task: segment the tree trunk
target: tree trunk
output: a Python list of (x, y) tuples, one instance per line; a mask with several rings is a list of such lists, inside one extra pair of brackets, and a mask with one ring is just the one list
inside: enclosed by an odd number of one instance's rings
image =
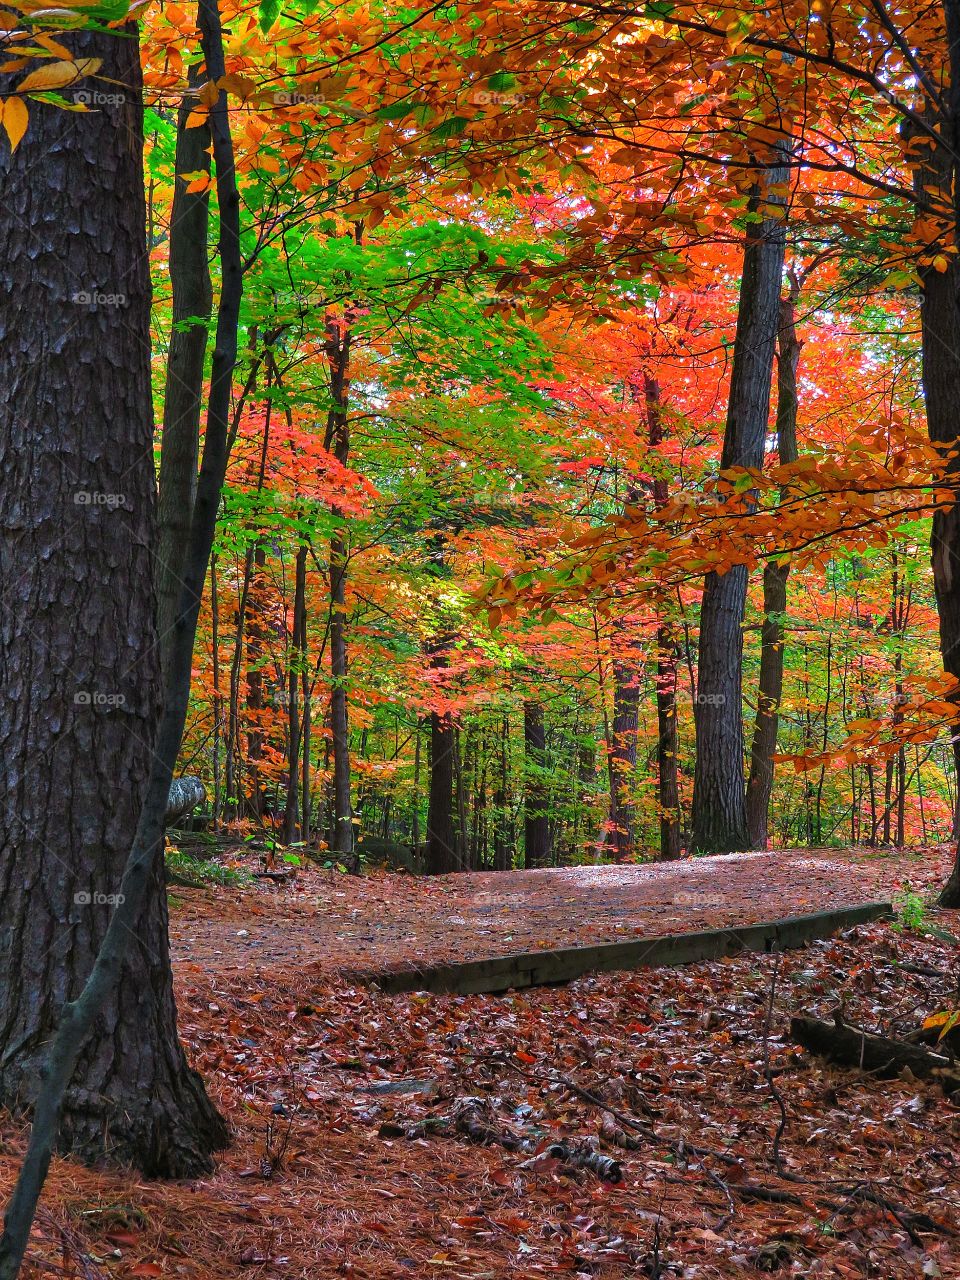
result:
[[(677, 860), (682, 853), (682, 835), (678, 776), (679, 758), (679, 741), (676, 702), (679, 653), (675, 630), (669, 620), (667, 600), (662, 598), (657, 602), (660, 615), (656, 636), (657, 649), (656, 692), (658, 734), (657, 756), (658, 766), (658, 800), (661, 860)], [(644, 375), (644, 395), (648, 420), (648, 440), (651, 448), (658, 448), (664, 440), (664, 430), (660, 388), (656, 378)], [(659, 509), (665, 506), (669, 496), (667, 478), (658, 475), (653, 481), (654, 506)]]
[(294, 603), (288, 671), (288, 768), (286, 804), (284, 820), (284, 839), (288, 845), (296, 839), (298, 820), (299, 763), (301, 739), (301, 724), (299, 706), (299, 689), (301, 676), (305, 665), (306, 633), (306, 606), (305, 602), (307, 546), (299, 547), (296, 559)]
[[(166, 674), (173, 626), (176, 619), (190, 519), (195, 497), (199, 448), (199, 428), (208, 322), (213, 304), (208, 258), (208, 191), (188, 192), (190, 180), (181, 175), (209, 171), (210, 130), (207, 124), (186, 128), (186, 120), (197, 101), (192, 93), (185, 96), (178, 115), (174, 193), (170, 218), (169, 271), (172, 289), (172, 328), (167, 359), (159, 476), (157, 551), (155, 561), (158, 627), (162, 673)], [(200, 84), (200, 63), (190, 67), (188, 82), (192, 91)]]
[[(334, 812), (333, 851), (341, 858), (349, 861), (354, 856), (354, 837), (349, 740), (348, 677), (348, 655), (346, 629), (346, 591), (349, 550), (345, 531), (340, 529), (331, 537), (329, 566), (330, 588), (331, 721), (333, 756), (333, 794)], [(332, 405), (328, 416), (326, 444), (341, 465), (348, 464), (350, 444), (348, 413), (350, 332), (345, 322), (328, 317), (326, 343)], [(334, 515), (342, 514), (334, 507)]]
[(523, 705), (525, 761), (524, 778), (524, 861), (527, 869), (548, 866), (551, 860), (551, 845), (549, 819), (549, 798), (545, 775), (546, 765), (546, 742), (542, 705), (531, 700), (525, 700)]
[(499, 768), (496, 788), (492, 800), (494, 808), (493, 851), (494, 870), (505, 871), (512, 869), (513, 859), (513, 850), (510, 835), (509, 807), (510, 803), (509, 752), (509, 716), (505, 713), (502, 718), (499, 739), (498, 764)]
[[(31, 101), (29, 132), (15, 154), (0, 149), (2, 252), (0, 267), (0, 444), (6, 473), (0, 496), (0, 599), (9, 602), (0, 619), (0, 791), (0, 1044), (0, 1102), (17, 1113), (38, 1105), (29, 1166), (7, 1215), (0, 1272), (9, 1276), (33, 1196), (46, 1173), (45, 1144), (56, 1130), (61, 1088), (68, 1086), (59, 1115), (58, 1147), (89, 1161), (109, 1157), (154, 1175), (192, 1176), (210, 1168), (209, 1152), (224, 1143), (226, 1130), (185, 1058), (177, 1035), (160, 849), (173, 731), (157, 738), (160, 686), (151, 555), (155, 536), (152, 412), (149, 359), (150, 290), (145, 243), (140, 64), (136, 26), (123, 31), (64, 35), (78, 55), (102, 58), (102, 74), (125, 89), (116, 101), (79, 115)], [(122, 944), (114, 926), (110, 967), (97, 969), (96, 991), (85, 988), (121, 895), (137, 908), (135, 947)], [(135, 830), (142, 845), (140, 861), (127, 860)], [(31, 781), (41, 765), (47, 782), (40, 790)], [(149, 804), (138, 827), (150, 774)]]
[(219, 826), (222, 799), (221, 790), (220, 755), (223, 721), (223, 701), (220, 683), (219, 626), (219, 601), (217, 579), (217, 557), (212, 554), (210, 566), (211, 634), (212, 688), (212, 705), (214, 721), (212, 739), (212, 768), (213, 778), (212, 823), (215, 832)]
[(612, 852), (615, 859), (621, 861), (633, 854), (636, 840), (634, 807), (632, 793), (637, 760), (637, 738), (639, 719), (639, 676), (633, 665), (615, 658), (612, 665), (614, 690), (611, 753), (611, 800), (610, 811)]
[(656, 694), (658, 726), (657, 758), (658, 762), (658, 804), (660, 819), (660, 860), (677, 860), (682, 854), (682, 836), (678, 774), (679, 745), (676, 703), (678, 658), (676, 637), (670, 625), (662, 624), (657, 629), (657, 690)]
[[(770, 560), (763, 567), (763, 621), (761, 631), (761, 653), (757, 707), (746, 796), (746, 811), (749, 840), (752, 848), (767, 848), (769, 808), (772, 792), (784, 669), (785, 637), (784, 617), (786, 610), (789, 563)], [(789, 295), (781, 301), (778, 333), (777, 396), (776, 431), (779, 463), (794, 463), (798, 456), (797, 429), (798, 403), (797, 375), (801, 346), (796, 330), (795, 311), (798, 289), (796, 278), (792, 276)]]
[[(922, 291), (921, 322), (922, 377), (929, 438), (944, 451), (946, 477), (955, 486), (960, 475), (960, 459), (956, 452), (960, 436), (960, 265), (952, 253), (943, 272), (928, 264), (920, 269)], [(960, 3), (956, 0), (944, 0), (951, 68), (948, 115), (942, 126), (945, 135), (941, 147), (925, 145), (912, 157), (922, 162), (916, 172), (916, 186), (926, 197), (953, 206), (955, 227), (960, 225), (960, 176), (956, 159), (960, 142), (960, 54)], [(944, 669), (960, 681), (960, 507), (954, 495), (949, 503), (934, 512), (931, 539), (933, 578), (939, 617), (940, 645)], [(955, 864), (939, 900), (943, 906), (960, 907), (960, 847)], [(955, 759), (960, 772), (960, 705), (952, 727)]]
[(430, 773), (426, 841), (426, 873), (431, 874), (446, 874), (460, 869), (454, 818), (454, 763), (455, 727), (451, 717), (433, 711), (430, 717)]
[[(746, 849), (749, 845), (745, 800), (742, 689), (743, 622), (748, 578), (746, 566), (737, 564), (721, 574), (713, 572), (706, 577), (701, 608), (696, 725), (696, 757), (692, 814), (692, 847), (699, 853), (720, 853)], [(721, 468), (762, 467), (768, 420), (785, 244), (784, 218), (768, 217), (747, 227), (743, 268)], [(764, 189), (755, 188), (748, 207), (756, 213), (762, 203), (783, 204), (764, 195), (766, 187), (785, 184), (788, 172), (781, 159), (764, 170)]]
[(246, 791), (241, 790), (238, 799), (243, 796), (250, 815), (257, 820), (263, 819), (264, 803), (261, 776), (264, 740), (263, 723), (263, 665), (266, 643), (266, 631), (263, 623), (265, 551), (263, 544), (258, 542), (253, 551), (247, 598), (249, 616), (246, 649), (246, 693), (247, 749), (246, 772), (248, 780)]

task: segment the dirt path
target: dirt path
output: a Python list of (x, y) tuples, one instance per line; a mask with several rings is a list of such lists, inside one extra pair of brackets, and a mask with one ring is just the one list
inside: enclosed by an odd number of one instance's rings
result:
[(307, 869), (292, 886), (183, 892), (173, 911), (172, 936), (176, 963), (242, 972), (285, 964), (323, 976), (617, 941), (704, 929), (742, 925), (899, 895), (906, 881), (918, 888), (945, 879), (950, 855), (872, 854), (831, 850), (752, 853), (662, 865), (586, 867), (523, 872), (465, 874), (426, 879), (380, 874), (359, 878)]
[[(925, 857), (795, 853), (700, 861), (669, 868), (619, 868), (454, 877), (422, 883), (384, 875), (360, 880), (309, 871), (295, 887), (185, 892), (174, 906), (179, 1024), (189, 1055), (230, 1122), (234, 1140), (211, 1176), (189, 1184), (148, 1182), (55, 1159), (25, 1277), (83, 1275), (89, 1280), (394, 1280), (449, 1276), (472, 1280), (623, 1280), (626, 1276), (718, 1280), (776, 1273), (819, 1280), (960, 1278), (960, 1109), (931, 1081), (877, 1079), (803, 1054), (789, 1039), (790, 1015), (801, 1010), (826, 1019), (840, 1006), (853, 1024), (901, 1036), (956, 999), (958, 951), (942, 931), (960, 932), (958, 912), (936, 916), (937, 937), (876, 923), (777, 957), (752, 954), (672, 969), (588, 976), (566, 985), (495, 996), (390, 995), (337, 977), (345, 967), (409, 961), (422, 953), (467, 957), (526, 946), (707, 926), (900, 894), (904, 880), (925, 892), (942, 880), (948, 857), (927, 850)], [(0, 1144), (0, 1194), (8, 1192), (27, 1131), (8, 1116)], [(503, 1141), (481, 1141), (452, 1127), (450, 1119), (468, 1098)], [(616, 1179), (556, 1155), (556, 1144), (601, 1153), (618, 1167)]]

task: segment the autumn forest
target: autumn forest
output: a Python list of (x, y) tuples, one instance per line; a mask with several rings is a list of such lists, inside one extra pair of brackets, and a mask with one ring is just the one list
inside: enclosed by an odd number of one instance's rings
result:
[[(649, 0), (413, 0), (1, 0), (0, 124), (0, 1106), (3, 1110), (1, 1274), (81, 1276), (497, 1276), (959, 1275), (957, 1163), (941, 1163), (929, 1124), (955, 1128), (960, 805), (960, 8), (959, 0)], [(922, 1089), (907, 1175), (888, 1150), (841, 1148), (830, 1185), (806, 1148), (853, 1121), (815, 1117), (844, 1070), (871, 1107)], [(128, 1180), (142, 1175), (200, 1189), (223, 1232), (248, 1200), (224, 1177), (291, 1183), (287, 1225), (219, 1247), (188, 1241), (192, 1209)], [(297, 1164), (305, 1150), (363, 1167), (345, 1136), (367, 1126), (393, 1190), (372, 1210), (359, 1184), (321, 1231), (303, 1189), (344, 1179)], [(425, 1227), (404, 1180), (455, 1158), (466, 1198)], [(739, 1076), (723, 1054), (752, 1053), (761, 1117), (732, 1130)], [(717, 1115), (670, 1110), (692, 1060)], [(583, 1225), (630, 1185), (630, 1227)], [(533, 1241), (529, 1196), (566, 1225)], [(717, 1202), (696, 1224), (680, 1202), (703, 1193)], [(486, 1178), (502, 1215), (466, 1202)], [(592, 1039), (565, 1050), (561, 1027), (589, 1027)], [(673, 1043), (685, 999), (700, 1021)], [(368, 1100), (342, 1111), (361, 1071)]]

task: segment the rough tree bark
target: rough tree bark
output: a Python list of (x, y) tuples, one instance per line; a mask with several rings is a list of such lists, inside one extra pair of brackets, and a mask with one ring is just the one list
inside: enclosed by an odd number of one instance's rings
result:
[[(220, 216), (222, 287), (204, 448), (162, 715), (156, 737), (143, 743), (140, 731), (153, 729), (158, 690), (151, 577), (152, 440), (149, 383), (149, 287), (145, 258), (139, 51), (135, 26), (118, 38), (112, 33), (71, 36), (78, 54), (103, 57), (102, 71), (128, 90), (108, 109), (69, 117), (41, 107), (29, 143), (3, 166), (5, 241), (0, 327), (0, 375), (19, 392), (0, 407), (0, 448), (21, 482), (0, 496), (0, 521), (19, 533), (0, 553), (0, 583), (31, 581), (32, 607), (0, 625), (0, 667), (7, 679), (32, 680), (31, 697), (15, 708), (6, 693), (0, 705), (0, 739), (19, 716), (20, 730), (3, 759), (11, 775), (0, 815), (0, 878), (28, 868), (38, 891), (30, 901), (18, 889), (0, 898), (4, 972), (34, 973), (32, 1008), (2, 989), (5, 1060), (0, 1086), (9, 1105), (35, 1104), (28, 1149), (6, 1211), (0, 1247), (0, 1280), (16, 1278), (55, 1145), (100, 1157), (106, 1147), (150, 1173), (192, 1174), (209, 1168), (209, 1153), (226, 1142), (226, 1127), (185, 1062), (176, 1036), (162, 881), (163, 819), (186, 716), (196, 626), (226, 465), (227, 424), (242, 287), (239, 247), (239, 207), (225, 94), (211, 111)], [(61, 503), (78, 481), (69, 468), (83, 457), (97, 464), (97, 483), (123, 483), (137, 537), (117, 542), (119, 528), (67, 522)], [(137, 689), (124, 735), (112, 710), (86, 722), (68, 718), (84, 708), (65, 693), (77, 679), (116, 681), (125, 659), (137, 664)], [(69, 311), (73, 270), (76, 264), (126, 287), (124, 315), (98, 306), (77, 325)], [(35, 734), (53, 783), (48, 796), (63, 797), (63, 814), (50, 804), (35, 829), (22, 745), (31, 753)], [(84, 918), (70, 891), (89, 870), (110, 880), (121, 872), (116, 910), (109, 916), (96, 905)], [(224, 75), (221, 28), (214, 0), (199, 0), (204, 53), (211, 77)], [(49, 939), (55, 962), (36, 954), (31, 971), (21, 952), (37, 945), (37, 928)], [(102, 759), (117, 791), (108, 798), (89, 767), (90, 755)], [(119, 851), (139, 806), (139, 818), (125, 866)], [(64, 228), (74, 228), (72, 254), (58, 253)], [(117, 610), (117, 572), (128, 580), (129, 595)], [(38, 1008), (46, 1019), (43, 1055), (37, 1039)], [(31, 297), (35, 313), (24, 326), (24, 303)], [(77, 753), (87, 749), (82, 776), (75, 771)], [(72, 588), (76, 617), (63, 612)]]
[(454, 822), (454, 753), (455, 729), (451, 716), (434, 712), (430, 714), (430, 770), (426, 842), (426, 873), (431, 874), (444, 874), (460, 870), (457, 835)]
[[(178, 114), (174, 192), (170, 222), (169, 269), (172, 291), (172, 329), (167, 357), (159, 477), (155, 574), (161, 669), (165, 676), (180, 592), (183, 563), (195, 495), (199, 452), (199, 429), (208, 322), (213, 304), (208, 255), (209, 191), (190, 192), (183, 174), (209, 171), (210, 130), (207, 124), (186, 128), (186, 121), (197, 100), (192, 92), (185, 95)], [(200, 83), (199, 64), (190, 68), (188, 86), (194, 91)]]
[(636, 839), (634, 806), (631, 791), (637, 764), (637, 737), (639, 721), (639, 676), (634, 663), (615, 657), (612, 664), (614, 690), (610, 766), (611, 794), (610, 801), (611, 841), (614, 859), (621, 861), (633, 854)]
[(497, 764), (498, 769), (496, 786), (492, 798), (494, 809), (493, 851), (494, 871), (504, 871), (512, 869), (513, 859), (513, 843), (510, 832), (509, 715), (504, 713), (502, 717), (499, 733)]
[[(284, 819), (284, 839), (288, 845), (296, 839), (299, 813), (300, 754), (304, 715), (301, 719), (299, 703), (300, 685), (306, 662), (306, 571), (308, 547), (304, 544), (298, 548), (295, 571), (295, 586), (290, 655), (288, 667), (288, 767), (286, 805)], [(307, 822), (305, 801), (304, 828)]]
[[(707, 574), (701, 606), (696, 727), (696, 756), (692, 813), (692, 848), (700, 853), (720, 853), (746, 849), (749, 845), (746, 819), (742, 706), (743, 623), (748, 577), (746, 566), (737, 564), (723, 573)], [(762, 466), (768, 419), (785, 245), (784, 219), (782, 214), (748, 224), (743, 257), (743, 269), (721, 469)], [(788, 171), (781, 154), (766, 168), (748, 203), (751, 211), (782, 203), (782, 197), (771, 198), (768, 188), (784, 186)]]
[(171, 781), (165, 815), (165, 822), (168, 826), (206, 801), (206, 791), (200, 778), (195, 776), (184, 776)]
[[(749, 841), (753, 849), (767, 848), (769, 813), (783, 684), (785, 639), (784, 615), (786, 610), (789, 560), (765, 562), (763, 574), (763, 621), (761, 631), (761, 653), (757, 706), (746, 795), (746, 810)], [(779, 463), (784, 464), (795, 462), (798, 456), (797, 429), (798, 401), (797, 376), (801, 347), (796, 328), (795, 313), (799, 285), (796, 276), (791, 276), (789, 293), (781, 300), (778, 334), (777, 393), (776, 427)]]
[(525, 761), (524, 776), (524, 859), (526, 869), (550, 865), (552, 851), (549, 820), (549, 797), (544, 773), (546, 766), (546, 740), (542, 705), (532, 700), (525, 700), (523, 705)]
[[(944, 451), (946, 476), (955, 487), (960, 479), (960, 412), (960, 265), (951, 253), (945, 272), (930, 265), (920, 268), (922, 300), (921, 311), (922, 378), (929, 438)], [(946, 109), (938, 123), (939, 146), (924, 134), (913, 138), (916, 151), (912, 158), (921, 162), (914, 175), (918, 193), (940, 206), (952, 209), (954, 229), (960, 225), (960, 5), (960, 0), (944, 0), (951, 81), (946, 94)], [(934, 512), (931, 539), (933, 580), (938, 609), (941, 654), (945, 671), (960, 681), (960, 508), (954, 492), (953, 501)], [(940, 899), (943, 906), (960, 907), (960, 846), (954, 866)], [(960, 706), (953, 727), (953, 747), (957, 776), (960, 780)], [(915, 126), (907, 123), (902, 130), (908, 141), (915, 133)]]
[[(329, 568), (330, 588), (330, 613), (331, 699), (330, 712), (333, 754), (333, 792), (334, 810), (333, 851), (343, 859), (350, 860), (354, 853), (354, 838), (349, 741), (348, 672), (348, 654), (346, 628), (346, 591), (349, 550), (345, 530), (339, 529), (331, 539)], [(325, 444), (344, 467), (349, 459), (350, 442), (348, 409), (349, 385), (350, 330), (346, 321), (331, 317), (327, 323), (325, 348), (328, 362), (332, 406), (328, 415)]]
[[(149, 347), (150, 287), (146, 256), (138, 45), (133, 28), (122, 37), (88, 33), (72, 37), (78, 53), (103, 58), (104, 73), (128, 88), (119, 103), (80, 115), (32, 102), (28, 135), (16, 153), (0, 152), (3, 287), (0, 306), (0, 443), (6, 478), (0, 489), (0, 599), (0, 972), (19, 979), (0, 983), (0, 1102), (17, 1112), (32, 1107), (42, 1086), (41, 1069), (65, 1003), (79, 997), (105, 935), (144, 797), (160, 701), (151, 556), (155, 527)], [(138, 925), (138, 941), (83, 1053), (62, 1113), (59, 1146), (91, 1161), (107, 1155), (156, 1173), (184, 1173), (208, 1167), (205, 1132), (214, 1116), (198, 1076), (187, 1068), (176, 1030), (161, 866), (151, 868), (149, 903)], [(30, 781), (40, 767), (47, 781), (40, 791)]]
[[(676, 701), (679, 654), (675, 631), (670, 619), (666, 599), (658, 601), (659, 619), (656, 635), (656, 695), (658, 734), (657, 750), (658, 772), (658, 799), (661, 860), (677, 860), (683, 852), (678, 771), (679, 763), (679, 740)], [(644, 393), (648, 422), (648, 441), (652, 448), (660, 447), (665, 437), (660, 387), (655, 378), (644, 375)], [(653, 481), (654, 506), (659, 509), (665, 506), (668, 500), (668, 482), (664, 476), (656, 476)]]

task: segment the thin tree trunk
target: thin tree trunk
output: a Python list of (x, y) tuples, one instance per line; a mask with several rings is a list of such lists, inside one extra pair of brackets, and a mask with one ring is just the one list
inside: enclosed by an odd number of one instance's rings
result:
[(246, 701), (245, 705), (247, 728), (246, 770), (248, 785), (244, 794), (247, 807), (252, 817), (261, 821), (264, 808), (260, 769), (263, 752), (264, 739), (262, 719), (263, 703), (263, 681), (262, 666), (265, 648), (265, 630), (262, 620), (263, 569), (266, 563), (266, 554), (262, 543), (258, 542), (253, 550), (248, 590), (246, 598), (249, 616), (246, 647)]
[(210, 569), (212, 677), (212, 695), (214, 722), (212, 743), (213, 769), (212, 825), (215, 832), (218, 828), (222, 802), (220, 759), (220, 750), (223, 720), (223, 702), (220, 681), (219, 632), (219, 596), (217, 586), (217, 557), (211, 554)]
[(311, 838), (311, 812), (312, 806), (311, 783), (311, 737), (312, 729), (311, 706), (311, 684), (308, 666), (309, 661), (308, 644), (308, 606), (306, 600), (306, 567), (304, 563), (304, 602), (302, 611), (300, 644), (301, 662), (300, 678), (302, 710), (301, 816), (301, 838), (306, 846)]
[(420, 784), (421, 762), (421, 745), (422, 739), (420, 722), (418, 718), (415, 723), (414, 736), (415, 740), (412, 807), (411, 838), (414, 865), (418, 870), (420, 866)]
[(523, 705), (525, 761), (524, 778), (524, 858), (526, 869), (548, 866), (551, 860), (551, 845), (549, 819), (549, 799), (545, 776), (546, 764), (546, 740), (542, 705), (532, 700), (525, 700)]
[(682, 854), (682, 832), (678, 772), (679, 744), (676, 699), (678, 668), (678, 654), (675, 634), (669, 625), (660, 625), (657, 631), (657, 688), (656, 693), (658, 728), (657, 758), (658, 762), (658, 803), (660, 827), (660, 860), (677, 860)]
[[(783, 559), (766, 561), (763, 573), (763, 621), (761, 631), (761, 653), (757, 707), (746, 794), (746, 811), (749, 842), (753, 849), (767, 848), (769, 814), (779, 722), (779, 707), (782, 696), (785, 648), (784, 616), (786, 612), (789, 562)], [(784, 465), (796, 462), (798, 455), (797, 428), (798, 406), (797, 376), (801, 347), (797, 334), (795, 316), (798, 288), (796, 277), (791, 276), (790, 292), (780, 303), (778, 338), (776, 431), (779, 462)]]
[(639, 677), (634, 665), (615, 658), (612, 667), (614, 689), (611, 751), (611, 803), (610, 807), (611, 835), (614, 858), (620, 862), (633, 854), (636, 842), (635, 815), (632, 793), (637, 761), (637, 737), (639, 721)]
[[(701, 608), (696, 730), (696, 757), (692, 814), (692, 847), (700, 853), (718, 853), (747, 849), (749, 842), (746, 819), (742, 703), (743, 622), (748, 578), (746, 566), (737, 564), (723, 573), (707, 574)], [(763, 463), (778, 320), (785, 240), (783, 216), (749, 224), (743, 258), (743, 268), (721, 468), (760, 468)], [(774, 204), (765, 187), (785, 184), (788, 171), (780, 157), (763, 172), (763, 189), (755, 189), (748, 206), (756, 213), (764, 202)]]
[[(119, 887), (118, 902), (103, 933), (88, 945), (95, 958), (85, 980), (72, 988), (59, 977), (58, 1017), (42, 1034), (46, 1047), (41, 1076), (34, 1074), (38, 1062), (35, 1036), (3, 1036), (8, 1047), (5, 1070), (13, 1070), (21, 1053), (30, 1058), (35, 1092), (34, 1118), (28, 1148), (6, 1212), (0, 1248), (0, 1280), (15, 1280), (24, 1255), (37, 1204), (58, 1137), (69, 1146), (88, 1133), (80, 1148), (101, 1153), (105, 1134), (129, 1147), (129, 1160), (154, 1173), (193, 1174), (209, 1167), (209, 1153), (226, 1142), (226, 1127), (207, 1099), (198, 1076), (187, 1068), (176, 1035), (166, 936), (165, 897), (162, 878), (163, 824), (173, 771), (182, 738), (188, 704), (195, 634), (226, 465), (228, 416), (242, 288), (239, 242), (239, 206), (225, 93), (221, 93), (211, 115), (218, 192), (222, 285), (205, 438), (181, 596), (162, 714), (153, 747), (133, 744), (134, 734), (124, 734), (130, 751), (146, 750), (150, 768), (145, 790), (133, 771), (129, 775), (131, 796), (144, 796), (135, 833)], [(25, 466), (42, 459), (37, 423), (55, 422), (59, 433), (96, 431), (94, 438), (70, 440), (67, 451), (57, 442), (52, 458), (101, 456), (108, 484), (124, 475), (124, 492), (134, 490), (131, 518), (138, 523), (149, 517), (152, 481), (149, 373), (145, 354), (149, 349), (149, 290), (143, 239), (142, 170), (142, 117), (139, 112), (140, 65), (135, 26), (119, 40), (114, 33), (70, 36), (77, 54), (103, 56), (102, 71), (132, 89), (115, 108), (64, 118), (60, 112), (39, 113), (30, 142), (13, 162), (0, 161), (5, 173), (3, 210), (12, 216), (4, 240), (8, 279), (0, 296), (15, 306), (12, 327), (0, 304), (0, 361), (12, 361), (3, 372), (3, 385), (14, 391), (25, 371), (39, 412), (26, 415), (27, 391), (4, 402), (17, 408), (12, 424), (0, 417), (0, 440), (17, 423), (28, 424), (29, 440), (8, 439), (3, 455)], [(76, 263), (85, 250), (90, 256), (91, 279), (111, 278), (109, 272), (120, 272), (133, 302), (124, 314), (92, 312), (89, 327), (67, 324), (63, 303), (55, 307), (51, 299), (66, 298), (65, 280), (60, 275), (20, 295), (15, 268), (29, 260), (59, 273), (65, 254), (35, 255), (37, 227), (29, 212), (38, 206), (46, 211), (51, 238), (70, 224), (83, 193), (89, 192), (88, 208), (113, 211), (93, 235), (73, 244), (69, 262)], [(114, 559), (104, 553), (104, 537), (117, 536), (95, 526), (98, 535), (86, 550), (81, 528), (74, 571), (82, 564), (95, 575), (92, 581), (70, 574), (84, 608), (100, 598), (116, 604), (116, 565), (133, 565), (125, 610), (99, 609), (100, 619), (117, 630), (118, 648), (107, 653), (93, 640), (82, 676), (93, 679), (111, 678), (97, 663), (116, 673), (116, 662), (132, 639), (149, 642), (136, 659), (153, 650), (153, 628), (143, 621), (141, 599), (151, 566), (135, 563), (150, 547), (149, 536), (143, 541), (127, 537)], [(123, 824), (116, 811), (119, 787), (108, 794), (83, 786), (52, 791), (76, 806), (70, 819), (46, 809), (58, 850), (72, 852), (66, 834), (82, 808), (97, 802), (110, 811), (81, 826), (80, 854), (95, 848), (100, 875)], [(37, 506), (23, 500), (30, 492), (25, 477), (3, 490), (17, 505), (18, 551), (35, 556), (47, 582), (51, 570), (42, 541), (50, 535), (50, 518), (34, 525), (44, 536), (34, 548), (26, 541), (24, 511), (46, 511), (51, 489), (50, 462), (42, 460), (43, 502)], [(50, 324), (62, 344), (64, 332), (79, 348), (64, 366), (73, 370), (64, 404), (53, 380), (36, 377), (45, 364), (29, 349), (7, 340), (12, 328), (21, 343), (45, 345)], [(36, 628), (52, 618), (50, 607), (31, 618), (31, 629), (0, 630), (0, 661), (7, 672), (18, 669), (17, 644), (27, 643), (24, 669), (35, 679)], [(211, 79), (225, 75), (219, 14), (212, 0), (199, 0), (199, 15), (205, 59)], [(113, 1091), (103, 1091), (104, 1080), (67, 1098), (67, 1091), (81, 1055), (85, 1063), (81, 1081), (92, 1064), (124, 1061)], [(50, 709), (35, 687), (20, 713), (10, 698), (6, 714), (37, 714), (50, 733)], [(116, 720), (110, 714), (91, 727), (91, 742), (70, 744), (72, 751), (108, 740)], [(30, 813), (25, 795), (17, 811), (16, 864), (22, 876), (24, 815)], [(21, 919), (0, 932), (4, 951), (24, 936)], [(138, 698), (150, 698), (149, 655), (139, 673)], [(116, 1127), (90, 1112), (91, 1097), (115, 1114)], [(106, 913), (93, 910), (79, 932), (103, 927)], [(24, 308), (32, 295), (38, 299), (37, 322), (24, 324)], [(105, 396), (101, 378), (116, 370), (115, 397)], [(51, 894), (63, 893), (63, 863), (55, 868)], [(79, 385), (78, 371), (88, 369), (96, 385)], [(4, 972), (27, 971), (4, 954)], [(116, 344), (112, 361), (89, 358)], [(75, 544), (63, 541), (63, 517), (56, 521), (58, 542), (68, 549)], [(119, 752), (111, 751), (111, 778), (118, 778)], [(44, 163), (55, 145), (62, 160), (57, 166)], [(3, 893), (1, 911), (22, 896)], [(77, 931), (71, 928), (69, 955), (77, 949)], [(56, 593), (56, 616), (63, 620), (62, 595)], [(18, 1088), (15, 1096), (21, 1105), (31, 1090)], [(90, 830), (101, 827), (103, 838), (91, 843)], [(33, 1008), (44, 1005), (41, 980)], [(40, 659), (45, 664), (56, 650), (47, 648)], [(100, 450), (103, 440), (114, 442), (118, 448)], [(57, 697), (64, 698), (64, 680), (59, 679)], [(17, 758), (12, 750), (2, 758), (12, 763)], [(22, 769), (18, 790), (30, 774)], [(53, 870), (48, 857), (36, 862)], [(110, 584), (95, 579), (110, 572)], [(133, 996), (133, 1008), (118, 1008)], [(96, 1027), (93, 1048), (86, 1048)], [(22, 749), (22, 730), (15, 737)]]
[(296, 559), (294, 601), (290, 652), (288, 670), (288, 762), (287, 795), (284, 822), (284, 839), (288, 845), (296, 839), (298, 822), (299, 765), (301, 730), (299, 704), (299, 684), (305, 661), (305, 601), (306, 567), (308, 548), (304, 545), (299, 548)]
[(185, 121), (196, 106), (195, 92), (201, 80), (200, 64), (193, 65), (188, 72), (189, 89), (178, 112), (174, 189), (171, 212), (168, 266), (172, 290), (172, 328), (167, 359), (159, 474), (155, 574), (161, 669), (164, 676), (179, 602), (183, 562), (195, 496), (199, 450), (199, 429), (208, 322), (213, 305), (208, 258), (209, 191), (189, 192), (190, 179), (182, 175), (210, 171), (210, 129), (206, 123), (188, 128)]
[(433, 711), (430, 717), (430, 772), (426, 843), (426, 873), (431, 874), (446, 874), (460, 869), (454, 818), (454, 739), (455, 729), (451, 716)]
[(513, 862), (513, 851), (510, 839), (509, 820), (510, 791), (509, 784), (509, 716), (505, 713), (502, 718), (498, 755), (499, 771), (497, 785), (493, 795), (493, 803), (495, 811), (494, 828), (494, 869), (498, 871), (506, 871), (511, 869)]
[[(661, 860), (677, 860), (682, 853), (682, 832), (678, 775), (679, 761), (679, 742), (676, 702), (679, 654), (675, 631), (667, 616), (667, 600), (658, 600), (660, 619), (657, 629), (656, 699), (658, 732), (657, 758), (658, 766), (658, 801)], [(651, 448), (658, 448), (664, 440), (663, 416), (659, 383), (653, 378), (645, 375), (644, 390), (648, 421), (648, 440)], [(669, 497), (667, 479), (658, 475), (653, 482), (654, 506), (659, 509), (665, 506)]]
[[(345, 530), (339, 529), (331, 539), (329, 568), (330, 588), (331, 720), (334, 773), (333, 786), (334, 815), (333, 851), (353, 869), (354, 837), (349, 740), (348, 675), (348, 654), (346, 630), (346, 592), (349, 551)], [(348, 410), (349, 385), (350, 331), (346, 322), (331, 318), (327, 323), (326, 352), (328, 363), (332, 406), (328, 415), (326, 444), (341, 465), (347, 465), (350, 446)], [(342, 516), (341, 512), (334, 507), (333, 515)]]

